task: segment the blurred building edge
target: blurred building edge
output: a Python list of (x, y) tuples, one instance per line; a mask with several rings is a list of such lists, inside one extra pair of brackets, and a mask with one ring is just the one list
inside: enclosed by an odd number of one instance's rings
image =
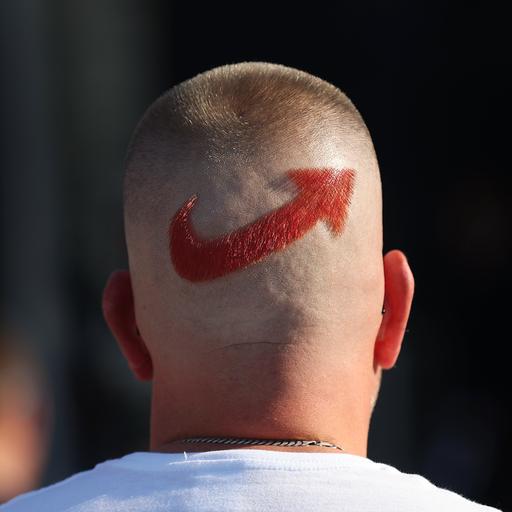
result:
[(20, 494), (37, 488), (40, 484), (47, 458), (52, 420), (52, 404), (42, 367), (20, 338), (20, 337), (0, 326), (0, 504)]

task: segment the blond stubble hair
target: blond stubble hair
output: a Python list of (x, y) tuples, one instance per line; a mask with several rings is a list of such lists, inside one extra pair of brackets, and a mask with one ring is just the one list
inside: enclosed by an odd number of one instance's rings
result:
[[(136, 128), (128, 150), (124, 185), (125, 227), (138, 326), (149, 347), (184, 363), (198, 354), (226, 347), (259, 344), (296, 347), (306, 344), (353, 354), (361, 343), (372, 338), (378, 330), (383, 294), (381, 181), (372, 140), (363, 119), (346, 95), (333, 85), (303, 71), (276, 64), (249, 62), (218, 67), (172, 87), (149, 107)], [(170, 262), (168, 229), (172, 217), (191, 195), (199, 197), (191, 219), (196, 230), (204, 238), (219, 237), (249, 223), (292, 200), (298, 192), (285, 173), (296, 168), (349, 168), (355, 170), (355, 185), (344, 232), (335, 238), (321, 219), (309, 232), (283, 249), (247, 267), (210, 281), (194, 283), (180, 277)]]

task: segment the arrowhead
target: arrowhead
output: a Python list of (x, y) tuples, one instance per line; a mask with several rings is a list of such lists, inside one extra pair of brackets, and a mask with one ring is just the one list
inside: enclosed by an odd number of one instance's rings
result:
[(301, 169), (292, 171), (288, 175), (300, 189), (299, 195), (295, 201), (302, 203), (309, 211), (314, 211), (319, 219), (325, 220), (335, 234), (340, 234), (343, 229), (354, 187), (355, 173), (352, 169), (337, 170), (333, 169)]

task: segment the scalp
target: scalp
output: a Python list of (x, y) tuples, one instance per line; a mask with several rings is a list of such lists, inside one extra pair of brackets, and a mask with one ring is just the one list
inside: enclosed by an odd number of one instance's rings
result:
[[(127, 156), (124, 194), (126, 234), (139, 328), (147, 341), (188, 358), (192, 347), (215, 348), (236, 344), (265, 343), (299, 344), (320, 336), (332, 341), (334, 332), (347, 338), (367, 337), (368, 314), (382, 302), (382, 239), (380, 178), (372, 142), (362, 118), (348, 98), (336, 87), (304, 72), (278, 65), (263, 63), (243, 63), (210, 70), (174, 87), (150, 106), (135, 131)], [(350, 168), (354, 178), (343, 228), (337, 236), (322, 218), (294, 240), (255, 262), (212, 279), (194, 281), (180, 275), (173, 263), (171, 227), (177, 213), (192, 197), (196, 198), (189, 220), (199, 240), (223, 239), (224, 245), (235, 238), (231, 234), (284, 207), (295, 199), (300, 191), (288, 172), (299, 169), (318, 170), (329, 169), (336, 173)], [(271, 239), (277, 235), (270, 227), (257, 235)]]

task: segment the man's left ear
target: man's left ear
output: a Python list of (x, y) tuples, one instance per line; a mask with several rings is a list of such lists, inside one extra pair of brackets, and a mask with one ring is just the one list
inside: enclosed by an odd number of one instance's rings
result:
[(111, 331), (135, 376), (140, 380), (147, 381), (153, 378), (153, 367), (150, 354), (139, 332), (136, 324), (134, 302), (130, 276), (128, 271), (122, 270), (113, 272), (108, 279), (103, 293), (102, 306), (104, 317)]
[(384, 257), (385, 295), (385, 307), (380, 328), (377, 337), (374, 350), (374, 367), (379, 367), (385, 370), (392, 368), (395, 364), (399, 354), (404, 336), (410, 312), (414, 291), (414, 278), (405, 255), (400, 250), (391, 250)]

